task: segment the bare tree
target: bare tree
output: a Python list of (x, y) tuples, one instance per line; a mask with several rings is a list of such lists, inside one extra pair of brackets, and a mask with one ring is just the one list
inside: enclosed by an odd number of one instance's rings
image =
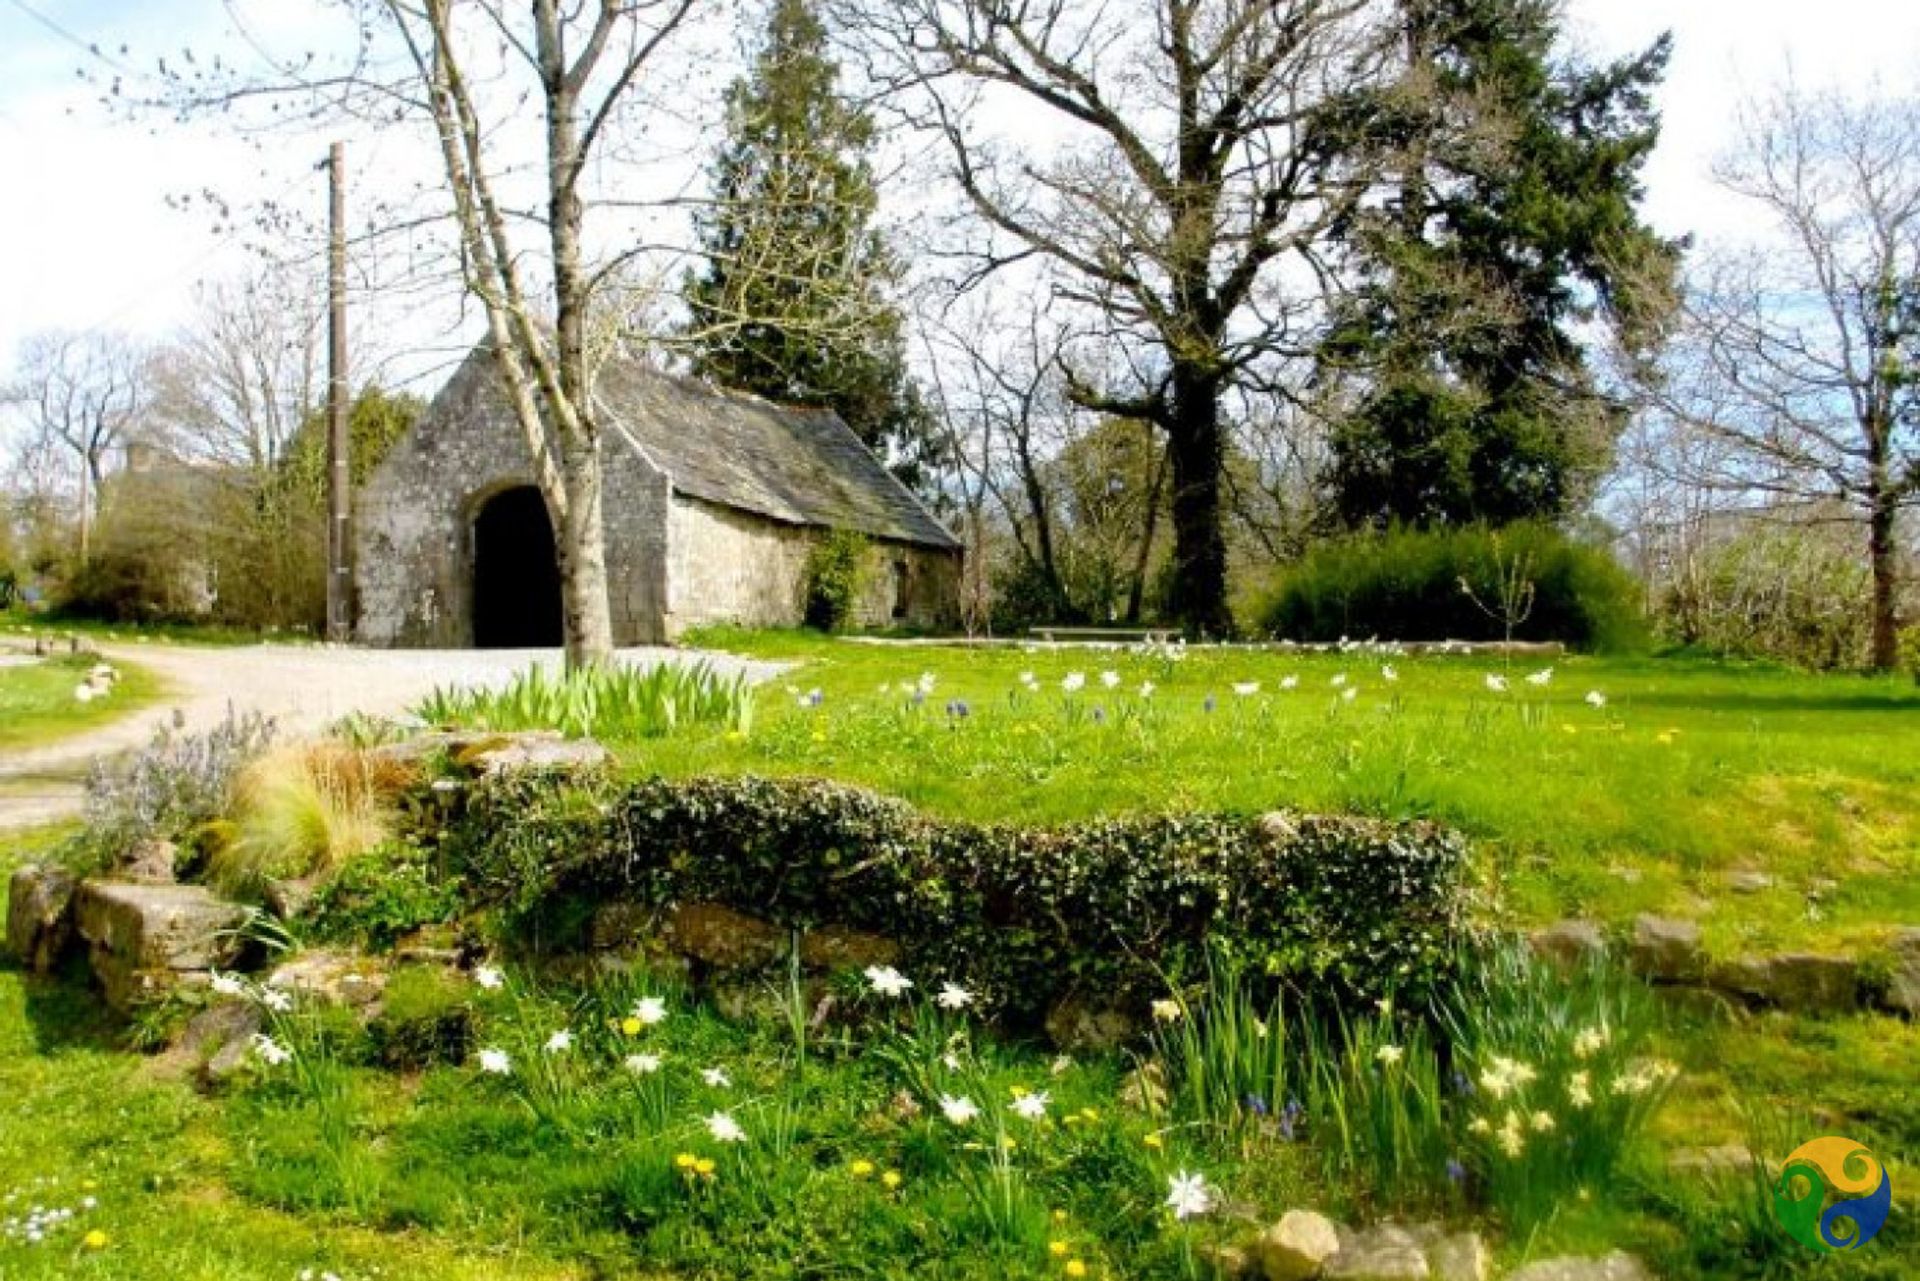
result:
[(22, 344), (16, 376), (2, 397), (22, 420), (29, 437), (56, 444), (73, 455), (79, 465), (79, 558), (83, 564), (89, 559), (93, 512), (114, 454), (128, 442), (148, 401), (144, 354), (127, 339), (115, 334), (93, 333), (46, 333), (32, 336)]
[(320, 348), (324, 322), (317, 290), (303, 289), (275, 273), (264, 272), (239, 282), (210, 284), (199, 291), (198, 316), (153, 361), (155, 389), (152, 429), (176, 457), (262, 474), (280, 462), (302, 423), (317, 409), (321, 389)]
[(1792, 511), (1839, 509), (1864, 526), (1871, 573), (1872, 663), (1884, 669), (1896, 664), (1899, 559), (1896, 532), (1901, 510), (1920, 501), (1920, 300), (1920, 99), (1852, 99), (1836, 93), (1809, 95), (1790, 89), (1744, 110), (1742, 145), (1720, 168), (1720, 181), (1767, 216), (1775, 241), (1712, 258), (1691, 284), (1687, 318), (1657, 411), (1726, 447), (1688, 450), (1699, 484)]
[[(1167, 436), (1176, 563), (1172, 611), (1190, 630), (1219, 634), (1229, 630), (1222, 495), (1227, 433), (1223, 403), (1274, 355), (1299, 353), (1319, 307), (1320, 254), (1328, 228), (1353, 207), (1367, 185), (1336, 141), (1331, 106), (1392, 71), (1393, 46), (1379, 7), (1370, 0), (1121, 0), (1097, 6), (1065, 0), (841, 0), (845, 28), (861, 33), (875, 74), (898, 91), (913, 119), (942, 138), (951, 173), (986, 234), (969, 248), (975, 275), (1025, 261), (1044, 264), (1060, 302), (1082, 306), (1099, 321), (1098, 342), (1138, 349), (1131, 376), (1114, 381), (1069, 366), (1073, 399), (1089, 410), (1151, 422)], [(982, 130), (987, 108), (1025, 121), (1018, 143)], [(1037, 142), (1051, 133), (1065, 140), (1052, 157)]]

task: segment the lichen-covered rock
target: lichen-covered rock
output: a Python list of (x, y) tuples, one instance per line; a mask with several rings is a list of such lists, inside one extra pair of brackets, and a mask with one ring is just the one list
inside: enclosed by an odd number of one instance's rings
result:
[(222, 899), (201, 886), (141, 885), (90, 879), (79, 886), (74, 899), (76, 929), (97, 954), (108, 953), (132, 969), (205, 970), (228, 964), (241, 947), (235, 931), (247, 920), (248, 908)]
[(1637, 1258), (1619, 1250), (1600, 1258), (1564, 1257), (1530, 1263), (1511, 1274), (1507, 1281), (1651, 1281), (1651, 1276)]
[(1697, 982), (1705, 976), (1706, 962), (1699, 926), (1691, 921), (1642, 915), (1636, 918), (1628, 953), (1629, 963), (1634, 972), (1654, 982), (1677, 983)]
[(1426, 1247), (1426, 1255), (1432, 1281), (1488, 1281), (1491, 1265), (1491, 1256), (1485, 1242), (1477, 1233), (1464, 1232), (1444, 1236)]
[(800, 942), (800, 960), (806, 968), (830, 973), (865, 969), (872, 966), (892, 966), (900, 960), (903, 950), (898, 943), (883, 936), (836, 925), (829, 925), (803, 935)]
[(16, 870), (10, 880), (6, 938), (9, 951), (26, 969), (36, 973), (46, 973), (55, 968), (73, 941), (72, 901), (77, 881), (66, 869), (45, 865), (27, 865)]
[(1291, 1210), (1259, 1237), (1252, 1249), (1263, 1276), (1267, 1281), (1303, 1281), (1318, 1275), (1326, 1263), (1340, 1251), (1341, 1243), (1338, 1230), (1332, 1221), (1314, 1211)]
[(1328, 1281), (1430, 1281), (1431, 1273), (1425, 1251), (1415, 1235), (1399, 1226), (1383, 1225), (1355, 1232), (1343, 1243), (1341, 1249), (1326, 1262), (1321, 1274)]
[(679, 905), (668, 915), (661, 936), (676, 950), (715, 969), (731, 971), (765, 969), (786, 956), (790, 942), (787, 931), (720, 904), (698, 903)]
[(1076, 995), (1067, 997), (1055, 1005), (1045, 1018), (1044, 1025), (1048, 1036), (1058, 1048), (1073, 1053), (1111, 1051), (1131, 1041), (1139, 1031), (1139, 1022), (1122, 1009), (1101, 1005)]
[(376, 1002), (385, 988), (389, 976), (378, 963), (367, 957), (323, 950), (300, 952), (295, 958), (272, 971), (265, 984), (301, 999), (361, 1010)]
[(1602, 926), (1590, 920), (1565, 920), (1535, 930), (1528, 937), (1528, 943), (1533, 953), (1541, 959), (1563, 968), (1575, 968), (1604, 958), (1608, 951), (1608, 942)]
[(1715, 968), (1712, 978), (1714, 986), (1797, 1013), (1839, 1013), (1855, 1010), (1860, 1006), (1861, 987), (1857, 963), (1850, 958), (1804, 953), (1791, 953), (1766, 956), (1740, 958)]
[(123, 854), (113, 870), (114, 879), (130, 883), (149, 885), (171, 885), (177, 882), (176, 866), (179, 849), (173, 842), (155, 838), (140, 840)]
[(1887, 1009), (1914, 1018), (1920, 1018), (1920, 929), (1910, 928), (1899, 932), (1891, 942), (1892, 964), (1888, 985), (1883, 1000)]
[(483, 778), (525, 770), (583, 770), (605, 766), (611, 759), (611, 754), (604, 746), (590, 739), (568, 739), (553, 732), (536, 731), (496, 736), (498, 741), (481, 745), (462, 754), (461, 760)]

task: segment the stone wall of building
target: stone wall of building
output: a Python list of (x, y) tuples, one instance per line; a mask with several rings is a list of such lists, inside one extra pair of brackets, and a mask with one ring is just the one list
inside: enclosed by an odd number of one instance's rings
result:
[[(461, 648), (473, 644), (473, 523), (486, 501), (506, 490), (533, 483), (524, 436), (493, 387), (494, 371), (483, 353), (469, 358), (413, 431), (400, 441), (355, 497), (357, 636), (371, 645)], [(604, 501), (614, 634), (618, 644), (656, 643), (664, 639), (666, 514), (668, 481), (621, 441), (608, 441)]]
[[(667, 575), (669, 584), (666, 632), (671, 639), (699, 625), (724, 622), (753, 626), (792, 626), (802, 622), (805, 562), (818, 532), (676, 494), (668, 523)], [(950, 626), (957, 613), (959, 554), (876, 539), (870, 548), (868, 572), (858, 607), (857, 623), (865, 628), (904, 625), (928, 628)]]

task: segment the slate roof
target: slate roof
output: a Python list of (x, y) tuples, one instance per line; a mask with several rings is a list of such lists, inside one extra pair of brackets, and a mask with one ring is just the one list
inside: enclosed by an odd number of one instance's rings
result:
[(661, 372), (634, 358), (613, 357), (600, 368), (595, 395), (611, 426), (672, 480), (675, 490), (710, 502), (768, 516), (787, 523), (854, 530), (871, 536), (948, 549), (961, 544), (884, 466), (844, 422), (832, 411), (779, 405), (754, 396), (722, 390), (697, 379)]

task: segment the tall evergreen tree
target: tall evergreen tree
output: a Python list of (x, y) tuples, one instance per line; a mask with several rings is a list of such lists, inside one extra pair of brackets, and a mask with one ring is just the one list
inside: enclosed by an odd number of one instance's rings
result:
[(838, 71), (812, 0), (772, 0), (766, 30), (751, 69), (728, 90), (727, 135), (713, 169), (714, 205), (697, 220), (705, 267), (687, 283), (696, 371), (721, 383), (787, 402), (831, 407), (910, 484), (918, 482), (934, 451), (930, 420), (906, 367), (902, 315), (890, 296), (902, 272), (874, 225), (877, 195), (869, 157), (875, 136), (871, 119), (837, 92)]
[(1340, 517), (1350, 526), (1557, 519), (1579, 509), (1610, 459), (1626, 415), (1598, 383), (1584, 341), (1590, 325), (1609, 325), (1627, 353), (1647, 353), (1671, 304), (1680, 245), (1658, 237), (1639, 216), (1640, 172), (1658, 137), (1653, 96), (1671, 51), (1666, 37), (1638, 55), (1599, 67), (1556, 58), (1560, 7), (1552, 0), (1401, 0), (1407, 75), (1396, 90), (1359, 106), (1357, 126), (1391, 157), (1387, 196), (1341, 228), (1345, 248), (1360, 268), (1360, 285), (1338, 317), (1322, 366), (1357, 389), (1349, 412), (1333, 429), (1330, 479)]

